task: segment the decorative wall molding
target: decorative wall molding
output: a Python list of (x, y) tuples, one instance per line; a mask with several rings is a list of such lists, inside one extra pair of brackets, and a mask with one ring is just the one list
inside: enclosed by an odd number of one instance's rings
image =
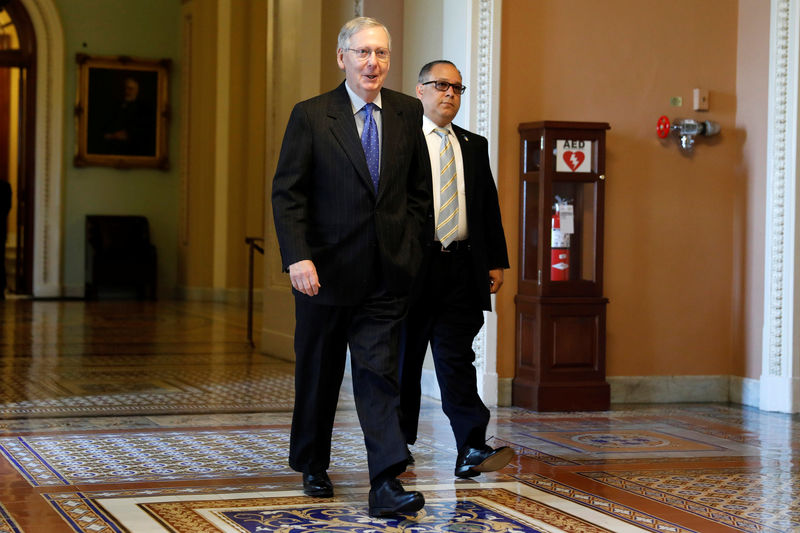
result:
[(800, 354), (795, 348), (800, 328), (795, 323), (794, 303), (798, 300), (795, 272), (799, 262), (795, 242), (797, 228), (796, 205), (796, 185), (798, 177), (796, 160), (797, 144), (798, 98), (798, 4), (800, 0), (772, 0), (770, 30), (770, 73), (768, 103), (766, 239), (764, 322), (759, 405), (761, 409), (797, 413), (800, 409), (800, 398), (795, 393)]
[(763, 371), (768, 375), (777, 376), (781, 374), (781, 365), (783, 338), (782, 318), (783, 304), (783, 282), (785, 215), (786, 171), (787, 104), (788, 46), (789, 34), (788, 30), (789, 0), (773, 2), (771, 58), (770, 102), (768, 144), (768, 218), (768, 251), (769, 274), (766, 281), (768, 301), (766, 316), (768, 326), (765, 330), (766, 365)]
[(493, 17), (494, 0), (479, 0), (477, 8), (477, 59), (476, 124), (476, 132), (490, 140), (492, 132), (491, 124), (492, 90), (492, 61), (493, 51), (492, 47), (493, 33), (492, 21)]
[(64, 66), (65, 48), (63, 31), (57, 9), (52, 0), (20, 0), (32, 20), (36, 37), (37, 49), (35, 143), (35, 169), (34, 174), (35, 188), (34, 211), (33, 295), (37, 297), (57, 297), (62, 295), (61, 277), (62, 253), (62, 192), (64, 92)]
[[(478, 134), (487, 138), (490, 149), (490, 163), (496, 183), (497, 177), (499, 102), (493, 97), (499, 94), (500, 63), (499, 59), (501, 25), (500, 27), (501, 0), (478, 0), (473, 6), (476, 21), (473, 26), (476, 32), (476, 40), (471, 48), (470, 54), (475, 54), (476, 58), (470, 58), (470, 63), (475, 65), (476, 86), (475, 119), (474, 123)], [(497, 367), (497, 316), (494, 311), (484, 313), (485, 323), (480, 333), (475, 339), (476, 365), (478, 372), (480, 394), (485, 403), (492, 406), (501, 404)]]

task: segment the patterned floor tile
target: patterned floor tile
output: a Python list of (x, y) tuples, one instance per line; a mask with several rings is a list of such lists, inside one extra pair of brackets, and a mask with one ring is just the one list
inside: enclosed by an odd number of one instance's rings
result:
[(1, 418), (76, 416), (101, 416), (138, 414), (239, 412), (248, 411), (291, 411), (294, 401), (294, 380), (291, 367), (264, 364), (221, 368), (207, 365), (183, 367), (162, 367), (119, 369), (63, 369), (49, 373), (35, 373), (20, 379), (0, 378), (0, 414)]
[[(733, 469), (693, 470), (687, 469), (599, 472), (585, 472), (583, 475), (598, 482), (669, 505), (744, 531), (765, 531), (773, 532), (800, 531), (800, 471), (770, 471), (737, 468)], [(772, 495), (765, 499), (764, 494)]]
[(329, 499), (314, 499), (287, 493), (272, 493), (229, 495), (225, 497), (185, 498), (175, 501), (166, 501), (161, 497), (120, 500), (98, 499), (99, 503), (122, 524), (131, 529), (142, 531), (156, 520), (177, 533), (280, 531), (284, 533), (295, 533), (311, 531), (346, 531), (362, 533), (382, 531), (450, 532), (515, 532), (630, 533), (648, 531), (629, 522), (619, 520), (598, 512), (579, 507), (561, 498), (515, 483), (483, 484), (473, 489), (458, 489), (445, 485), (412, 487), (430, 495), (423, 510), (411, 516), (388, 519), (376, 519), (368, 517), (365, 492), (352, 492)]
[(5, 507), (0, 502), (0, 533), (23, 533), (22, 531), (16, 524), (12, 519)]
[[(0, 450), (34, 486), (116, 483), (252, 477), (268, 475), (295, 474), (288, 466), (288, 433), (283, 429), (176, 432), (141, 432), (117, 434), (62, 435), (9, 438), (0, 438)], [(352, 434), (339, 434), (334, 444), (334, 467), (359, 469), (362, 464), (354, 458), (356, 453), (364, 454), (362, 442)]]
[(696, 426), (689, 429), (678, 424), (667, 423), (641, 422), (633, 423), (627, 420), (607, 421), (601, 429), (592, 423), (583, 425), (574, 422), (565, 429), (541, 431), (526, 427), (520, 432), (521, 425), (503, 428), (503, 438), (539, 454), (556, 457), (566, 461), (577, 461), (583, 463), (602, 461), (634, 459), (692, 458), (735, 457), (759, 457), (763, 454), (760, 448), (744, 443), (739, 439), (727, 439), (720, 433)]
[[(180, 432), (171, 431), (41, 436), (0, 438), (0, 451), (33, 486), (45, 486), (114, 483), (164, 482), (169, 481), (260, 477), (282, 475), (298, 476), (288, 465), (289, 434), (285, 428), (273, 429), (256, 428), (245, 430), (224, 430)], [(359, 428), (352, 431), (336, 431), (333, 437), (330, 472), (367, 473), (366, 452)], [(419, 459), (429, 468), (450, 463), (445, 456), (438, 460), (442, 447), (421, 441), (413, 448)], [(453, 458), (456, 450), (450, 450)]]
[[(574, 488), (538, 474), (520, 474), (512, 476), (537, 489), (581, 504), (587, 507), (624, 521), (633, 523), (649, 531), (659, 532), (682, 533), (694, 532), (695, 530), (685, 528), (673, 522), (651, 514), (645, 513), (631, 506), (616, 502), (611, 499)], [(706, 533), (699, 531), (695, 533)]]

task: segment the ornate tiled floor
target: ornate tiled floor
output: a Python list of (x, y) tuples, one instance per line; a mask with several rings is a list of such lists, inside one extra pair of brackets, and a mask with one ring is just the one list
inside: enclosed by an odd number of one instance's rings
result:
[(292, 365), (252, 351), (245, 341), (245, 309), (217, 304), (109, 302), (100, 303), (7, 301), (0, 307), (0, 533), (121, 532), (342, 532), (346, 531), (483, 532), (800, 532), (800, 474), (793, 454), (800, 446), (799, 418), (727, 405), (617, 406), (603, 413), (537, 413), (515, 408), (495, 408), (489, 431), (494, 445), (509, 444), (519, 455), (504, 471), (458, 481), (452, 475), (455, 452), (447, 421), (436, 401), (424, 400), (418, 443), (411, 448), (418, 463), (403, 476), (405, 484), (424, 492), (428, 505), (417, 515), (395, 520), (373, 520), (366, 515), (367, 480), (364, 446), (350, 394), (344, 389), (338, 410), (330, 473), (337, 490), (333, 500), (308, 499), (299, 490), (299, 477), (286, 464), (292, 390)]

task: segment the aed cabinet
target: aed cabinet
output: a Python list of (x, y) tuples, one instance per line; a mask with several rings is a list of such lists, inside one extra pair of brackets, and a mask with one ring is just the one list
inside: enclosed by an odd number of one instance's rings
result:
[(607, 298), (603, 296), (603, 228), (605, 175), (605, 133), (610, 127), (608, 123), (543, 121), (520, 124), (520, 259), (518, 292), (515, 297), (516, 315), (516, 366), (512, 389), (512, 404), (539, 411), (607, 410), (610, 403), (610, 389), (605, 380), (605, 339)]

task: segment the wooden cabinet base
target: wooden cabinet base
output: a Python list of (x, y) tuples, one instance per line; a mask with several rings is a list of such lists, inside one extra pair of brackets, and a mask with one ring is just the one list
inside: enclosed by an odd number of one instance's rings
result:
[(513, 405), (537, 411), (547, 412), (558, 411), (601, 411), (609, 409), (610, 401), (610, 386), (606, 383), (571, 383), (557, 384), (527, 383), (520, 379), (514, 379), (512, 389), (512, 401)]
[(605, 311), (608, 300), (604, 298), (557, 298), (516, 295), (517, 314), (516, 371), (512, 389), (512, 405), (543, 411), (608, 410), (610, 402), (609, 386), (605, 381)]

